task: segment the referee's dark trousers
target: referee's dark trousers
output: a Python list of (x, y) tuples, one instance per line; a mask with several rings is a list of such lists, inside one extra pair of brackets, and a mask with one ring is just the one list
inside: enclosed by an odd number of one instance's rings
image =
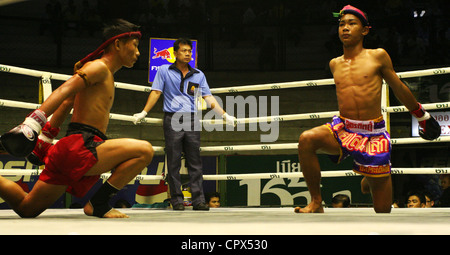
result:
[(183, 203), (184, 199), (181, 189), (180, 169), (182, 152), (184, 152), (187, 170), (189, 175), (192, 198), (192, 204), (195, 206), (201, 203), (205, 203), (203, 191), (203, 182), (202, 161), (200, 155), (200, 123), (193, 113), (165, 113), (163, 124), (165, 140), (165, 151), (167, 158), (168, 170), (168, 174), (167, 178), (170, 190), (171, 200), (172, 206)]

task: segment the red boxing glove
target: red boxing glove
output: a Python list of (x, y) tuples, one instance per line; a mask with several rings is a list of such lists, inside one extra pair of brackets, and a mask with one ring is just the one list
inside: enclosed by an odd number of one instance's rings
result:
[(61, 128), (57, 128), (51, 127), (50, 122), (47, 122), (45, 126), (43, 128), (38, 138), (38, 141), (32, 153), (26, 157), (28, 161), (35, 165), (44, 165), (44, 160), (47, 155), (48, 150), (53, 146), (53, 141), (55, 137), (59, 134)]

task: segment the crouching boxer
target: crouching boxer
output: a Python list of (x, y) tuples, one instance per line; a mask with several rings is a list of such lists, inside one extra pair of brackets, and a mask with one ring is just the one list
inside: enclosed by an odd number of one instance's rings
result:
[[(76, 64), (74, 75), (51, 94), (41, 107), (29, 115), (23, 123), (1, 137), (1, 141), (6, 150), (13, 155), (24, 157), (33, 152), (36, 164), (45, 163), (45, 167), (30, 193), (25, 193), (19, 185), (0, 176), (0, 195), (20, 217), (36, 217), (50, 206), (66, 191), (76, 196), (84, 196), (98, 180), (101, 174), (116, 169), (84, 207), (85, 215), (108, 218), (123, 218), (128, 216), (112, 208), (109, 203), (110, 198), (127, 184), (151, 162), (154, 152), (151, 144), (146, 141), (131, 139), (108, 139), (105, 135), (108, 126), (110, 110), (113, 104), (114, 94), (114, 74), (124, 66), (129, 68), (133, 66), (139, 56), (138, 46), (141, 35), (138, 26), (123, 20), (116, 20), (103, 30), (105, 41), (98, 49)], [(59, 126), (69, 113), (73, 106), (73, 113), (66, 136), (52, 146), (51, 141), (57, 134)], [(38, 139), (38, 135), (42, 128), (43, 133), (49, 140), (42, 136)], [(49, 123), (46, 118), (54, 113)]]

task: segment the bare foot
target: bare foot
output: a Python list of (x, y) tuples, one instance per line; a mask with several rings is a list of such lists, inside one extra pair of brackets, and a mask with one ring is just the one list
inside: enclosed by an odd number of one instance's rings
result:
[(102, 217), (107, 218), (129, 218), (129, 216), (125, 214), (120, 212), (120, 211), (113, 209), (111, 210)]
[[(112, 209), (106, 213), (103, 217), (104, 218), (129, 218), (129, 216), (114, 209)], [(84, 213), (89, 216), (93, 216), (93, 207), (91, 203), (89, 202), (85, 205), (84, 209)]]
[(299, 207), (296, 207), (294, 210), (295, 213), (324, 213), (324, 210), (320, 202), (320, 204), (312, 203), (311, 201), (311, 203), (307, 205), (307, 206), (303, 208)]

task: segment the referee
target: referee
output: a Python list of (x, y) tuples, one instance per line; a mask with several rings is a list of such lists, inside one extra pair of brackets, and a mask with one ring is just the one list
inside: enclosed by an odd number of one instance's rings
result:
[(152, 89), (145, 106), (141, 113), (134, 114), (135, 120), (135, 124), (144, 118), (147, 114), (154, 106), (162, 93), (164, 97), (163, 105), (164, 117), (163, 124), (165, 140), (165, 152), (167, 157), (168, 171), (167, 179), (170, 187), (171, 202), (173, 210), (184, 210), (184, 198), (181, 189), (180, 170), (182, 153), (184, 152), (187, 167), (190, 180), (190, 185), (192, 196), (193, 210), (210, 210), (205, 201), (203, 190), (202, 161), (200, 155), (200, 124), (199, 119), (196, 113), (199, 100), (203, 99), (214, 111), (225, 119), (226, 123), (235, 126), (236, 118), (227, 114), (218, 103), (211, 93), (205, 76), (203, 72), (188, 65), (192, 57), (192, 43), (189, 39), (181, 38), (174, 42), (173, 49), (176, 60), (174, 64), (170, 65), (164, 65), (159, 68), (152, 85)]

